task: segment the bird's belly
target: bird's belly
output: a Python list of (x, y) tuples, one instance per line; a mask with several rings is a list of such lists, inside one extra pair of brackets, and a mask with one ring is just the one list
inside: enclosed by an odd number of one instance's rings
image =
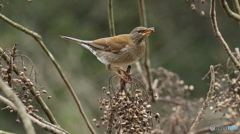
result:
[(107, 52), (99, 51), (96, 53), (96, 57), (97, 56), (99, 61), (100, 61), (106, 65), (111, 64), (112, 66), (116, 66), (121, 67), (133, 64), (134, 63), (140, 59), (144, 53), (144, 47), (139, 47), (141, 48), (133, 48), (128, 50), (122, 51), (121, 51), (118, 53)]

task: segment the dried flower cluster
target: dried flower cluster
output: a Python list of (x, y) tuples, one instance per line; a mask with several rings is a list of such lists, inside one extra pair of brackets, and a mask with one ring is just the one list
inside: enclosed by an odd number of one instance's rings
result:
[(240, 121), (239, 123), (240, 117), (240, 94), (239, 96), (240, 90), (240, 73), (234, 66), (229, 63), (227, 63), (227, 69), (225, 72), (222, 65), (219, 65), (216, 67), (217, 71), (215, 71), (216, 79), (215, 78), (214, 89), (214, 94), (211, 99), (211, 105), (210, 110), (214, 111), (212, 113), (221, 112), (223, 117), (231, 124), (238, 124), (239, 127), (240, 125)]
[[(151, 109), (153, 107), (149, 104), (148, 99), (148, 94), (145, 89), (143, 85), (136, 79), (132, 77), (132, 84), (126, 84), (125, 82), (121, 82), (120, 81), (121, 85), (117, 84), (114, 84), (115, 78), (111, 78), (110, 80), (110, 84), (108, 88), (103, 88), (104, 95), (99, 99), (100, 104), (101, 104), (100, 108), (103, 112), (103, 116), (101, 118), (101, 124), (107, 126), (107, 131), (105, 132), (110, 133), (115, 129), (117, 132), (125, 134), (130, 134), (128, 133), (136, 134), (140, 133), (149, 132), (152, 128), (152, 118), (161, 118), (159, 114), (157, 114), (153, 117)], [(99, 126), (99, 122), (97, 122), (94, 118), (94, 122), (96, 122), (96, 125)], [(124, 89), (123, 87), (124, 84)]]
[(156, 69), (152, 69), (153, 79), (154, 77), (153, 84), (153, 88), (155, 92), (155, 100), (157, 101), (154, 107), (155, 110), (160, 112), (161, 116), (161, 120), (160, 124), (155, 125), (153, 131), (152, 129), (151, 134), (159, 134), (174, 133), (176, 134), (187, 133), (191, 124), (196, 116), (196, 112), (201, 104), (202, 106), (203, 99), (195, 99), (193, 100), (189, 99), (188, 100), (190, 91), (194, 90), (194, 86), (192, 85), (188, 85), (184, 84), (184, 81), (180, 79), (180, 78), (177, 74), (170, 71), (164, 68), (160, 67)]
[[(40, 92), (45, 94), (48, 92), (45, 90), (37, 91), (33, 93), (33, 88), (35, 87), (36, 79), (36, 73), (33, 68), (29, 71), (28, 71), (24, 64), (23, 57), (23, 56), (17, 49), (15, 44), (13, 48), (10, 50), (6, 50), (2, 53), (0, 53), (0, 76), (10, 88), (15, 91), (17, 95), (26, 107), (27, 108), (29, 113), (36, 112), (40, 111), (35, 107), (34, 108), (35, 101), (34, 97), (40, 96)], [(10, 106), (1, 109), (9, 109), (11, 113), (13, 111)], [(48, 99), (52, 98), (48, 95)], [(17, 122), (19, 121), (17, 118)]]

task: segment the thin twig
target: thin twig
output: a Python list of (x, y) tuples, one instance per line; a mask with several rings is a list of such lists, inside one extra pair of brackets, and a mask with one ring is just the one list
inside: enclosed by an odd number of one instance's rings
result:
[(208, 106), (212, 96), (214, 95), (214, 91), (215, 75), (214, 67), (212, 64), (210, 67), (211, 76), (211, 80), (209, 90), (207, 94), (207, 96), (200, 111), (199, 111), (198, 115), (195, 120), (191, 127), (189, 133), (187, 134), (190, 134), (194, 132), (195, 132), (196, 129), (198, 125), (203, 118), (206, 110)]
[(16, 106), (17, 108), (18, 113), (20, 116), (23, 122), (23, 124), (25, 128), (27, 134), (35, 134), (35, 131), (32, 125), (32, 123), (26, 111), (25, 107), (22, 103), (21, 101), (16, 95), (10, 88), (10, 87), (7, 86), (1, 78), (0, 80), (0, 89), (5, 93), (7, 97), (11, 99)]
[[(50, 109), (48, 107), (44, 101), (41, 96), (37, 95), (36, 94), (36, 90), (34, 86), (30, 86), (29, 84), (25, 86), (29, 87), (30, 91), (30, 92), (34, 97), (37, 101), (38, 103), (41, 107), (49, 119), (51, 123), (56, 124), (54, 125), (58, 125), (55, 118), (52, 113)], [(5, 59), (5, 62), (9, 65), (11, 61), (9, 60), (11, 60), (9, 56), (5, 53), (1, 47), (0, 48), (0, 55), (2, 55), (3, 59), (4, 61)], [(16, 75), (20, 76), (20, 73), (22, 72), (19, 71), (17, 66), (15, 65), (17, 64), (13, 64), (12, 66), (13, 70)], [(26, 74), (21, 74), (21, 78), (24, 83), (25, 83), (29, 80), (28, 79), (25, 75)]]
[(108, 0), (108, 12), (109, 26), (110, 34), (111, 36), (115, 36), (115, 28), (114, 23), (113, 8), (113, 0)]
[(233, 0), (233, 4), (236, 11), (236, 13), (240, 15), (240, 7), (239, 0)]
[[(1, 14), (0, 13), (0, 18), (7, 22), (9, 24), (21, 31), (26, 33), (27, 34), (31, 36), (37, 41), (44, 51), (48, 56), (49, 57), (56, 68), (61, 77), (68, 88), (68, 89), (73, 97), (84, 120), (92, 134), (94, 134), (96, 133), (88, 120), (86, 114), (84, 112), (80, 102), (77, 96), (72, 87), (68, 81), (65, 75), (62, 71), (59, 65), (53, 56), (47, 48), (45, 44), (43, 43), (42, 38), (39, 34), (32, 31), (26, 28), (19, 24), (14, 22), (5, 16)], [(55, 123), (57, 123), (56, 121)]]
[[(37, 120), (41, 122), (42, 123), (36, 124), (38, 125), (44, 129), (51, 132), (51, 130), (60, 131), (60, 132), (65, 134), (69, 134), (69, 132), (67, 132), (67, 131), (63, 129), (58, 126), (54, 125), (47, 121), (43, 118), (32, 112), (31, 114), (30, 112), (31, 118), (32, 116), (35, 120), (32, 121), (35, 122), (37, 121), (34, 121)], [(41, 125), (42, 124), (44, 125)]]
[(229, 7), (227, 2), (225, 1), (227, 0), (221, 0), (221, 4), (224, 10), (227, 14), (228, 16), (233, 18), (234, 19), (238, 21), (240, 21), (240, 15), (232, 11)]
[[(151, 97), (151, 101), (153, 102), (155, 101), (153, 88), (152, 87), (152, 77), (150, 71), (151, 66), (150, 68), (149, 52), (149, 43), (147, 39), (146, 44), (146, 48), (144, 58), (144, 62), (143, 64), (146, 70), (146, 74), (148, 83), (148, 88), (149, 94)], [(139, 12), (141, 25), (145, 26), (146, 27), (147, 27), (147, 23), (146, 14), (145, 4), (144, 0), (139, 0)]]
[(218, 28), (216, 17), (216, 13), (215, 6), (216, 6), (215, 4), (215, 0), (211, 0), (210, 7), (210, 16), (212, 24), (213, 30), (215, 35), (218, 39), (219, 41), (222, 45), (227, 53), (231, 60), (239, 71), (240, 71), (240, 64), (239, 62), (231, 51), (228, 45), (222, 36)]
[[(40, 119), (38, 119), (34, 117), (37, 116), (33, 113), (32, 114), (34, 115), (33, 117), (28, 114), (29, 117), (33, 123), (37, 125), (50, 132), (58, 134), (69, 134), (68, 132), (56, 126), (57, 125), (49, 124), (47, 121), (47, 124), (45, 120), (45, 122), (41, 121), (45, 119), (38, 120)], [(6, 98), (0, 95), (0, 101), (11, 107), (12, 110), (17, 111), (18, 111), (18, 107), (17, 109), (16, 105)], [(1, 130), (0, 132), (1, 134)]]
[[(141, 76), (143, 83), (148, 86), (148, 82), (146, 77), (143, 72), (142, 68), (139, 61), (135, 63), (137, 69)], [(148, 87), (147, 86), (147, 88), (148, 88)]]
[[(240, 15), (240, 9), (239, 0), (231, 0), (233, 1), (233, 5), (237, 14)], [(239, 20), (239, 24), (240, 26), (240, 22)]]

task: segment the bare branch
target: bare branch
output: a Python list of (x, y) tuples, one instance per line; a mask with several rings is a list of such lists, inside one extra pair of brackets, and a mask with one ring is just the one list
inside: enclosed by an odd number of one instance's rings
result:
[(113, 8), (113, 0), (108, 0), (108, 12), (109, 26), (110, 34), (111, 36), (115, 36), (115, 28), (114, 23)]
[(212, 64), (210, 67), (211, 76), (211, 80), (209, 90), (207, 94), (206, 100), (205, 100), (201, 109), (198, 114), (198, 115), (195, 120), (193, 124), (190, 129), (189, 134), (193, 133), (196, 130), (197, 126), (203, 118), (206, 110), (210, 102), (211, 98), (214, 94), (214, 90), (215, 76), (214, 67)]
[[(68, 81), (65, 75), (62, 71), (58, 63), (55, 59), (51, 53), (47, 48), (45, 44), (44, 44), (40, 35), (39, 34), (32, 31), (28, 29), (17, 23), (16, 23), (5, 16), (1, 14), (0, 13), (0, 18), (7, 22), (9, 24), (21, 31), (22, 31), (31, 36), (36, 40), (48, 56), (49, 57), (56, 68), (61, 77), (68, 88), (76, 103), (80, 112), (83, 117), (85, 122), (86, 122), (87, 126), (91, 132), (93, 134), (95, 134), (96, 133), (88, 120), (86, 114), (84, 112), (80, 102), (77, 96), (72, 87)], [(54, 124), (57, 124), (56, 120), (54, 120)]]
[[(49, 119), (51, 123), (58, 125), (57, 124), (57, 123), (55, 119), (55, 118), (50, 110), (40, 95), (36, 95), (36, 91), (35, 87), (30, 85), (25, 85), (28, 87), (29, 87), (31, 93), (37, 101), (38, 103), (41, 107)], [(10, 57), (5, 53), (1, 47), (0, 48), (0, 53), (7, 64), (10, 64)], [(20, 73), (17, 68), (19, 68), (14, 64), (12, 68), (16, 75), (20, 76), (21, 71)], [(25, 82), (29, 79), (24, 75), (26, 74), (21, 74), (22, 81)]]
[(224, 10), (227, 14), (228, 16), (233, 18), (234, 19), (238, 21), (240, 21), (240, 15), (238, 14), (233, 12), (229, 7), (227, 2), (225, 1), (227, 0), (221, 0), (221, 4)]
[(1, 78), (0, 80), (0, 89), (5, 93), (7, 97), (11, 99), (16, 106), (17, 108), (17, 110), (23, 122), (23, 124), (25, 128), (27, 134), (35, 134), (35, 131), (32, 125), (32, 123), (26, 111), (25, 107), (19, 99), (15, 94), (10, 88), (10, 87), (7, 86)]
[[(146, 72), (146, 76), (148, 83), (148, 87), (149, 95), (151, 96), (151, 100), (154, 102), (155, 101), (153, 88), (152, 87), (152, 77), (150, 71), (151, 66), (150, 68), (149, 52), (149, 44), (147, 39), (146, 44), (146, 48), (144, 58), (144, 62), (143, 64), (145, 68)], [(147, 23), (146, 14), (145, 4), (144, 0), (139, 0), (139, 12), (141, 25), (145, 26), (146, 27), (147, 27)]]
[[(40, 119), (41, 118), (36, 118), (37, 115), (36, 115), (32, 113), (32, 115), (34, 115), (33, 117), (29, 115), (28, 115), (32, 122), (46, 130), (53, 133), (60, 134), (69, 134), (68, 132), (60, 128), (55, 125), (51, 124), (43, 119), (42, 118)], [(12, 108), (13, 110), (18, 111), (18, 109), (15, 104), (11, 102), (11, 101), (0, 95), (0, 101), (3, 102)]]
[(215, 0), (211, 0), (210, 9), (210, 16), (212, 24), (213, 30), (215, 35), (218, 39), (221, 44), (222, 44), (224, 48), (231, 60), (235, 65), (240, 72), (240, 64), (239, 62), (231, 51), (228, 45), (222, 36), (218, 28), (216, 17), (215, 2)]

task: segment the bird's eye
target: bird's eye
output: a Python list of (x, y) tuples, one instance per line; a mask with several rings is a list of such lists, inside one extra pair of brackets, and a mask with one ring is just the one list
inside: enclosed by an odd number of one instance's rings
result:
[(145, 30), (138, 30), (138, 33), (141, 33)]

